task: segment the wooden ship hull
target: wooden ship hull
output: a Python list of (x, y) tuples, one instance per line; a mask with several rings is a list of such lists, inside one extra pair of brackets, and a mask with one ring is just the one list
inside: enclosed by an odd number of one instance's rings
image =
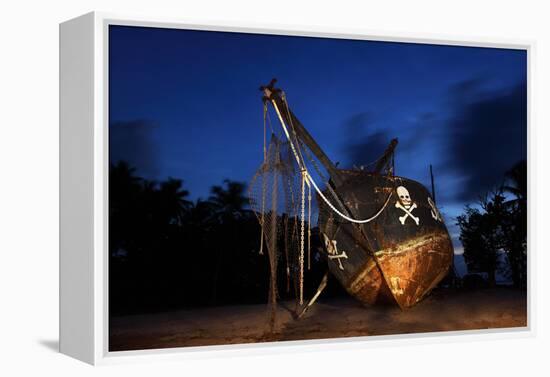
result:
[[(386, 205), (380, 214), (371, 222), (357, 226), (342, 219), (328, 208), (321, 208), (319, 222), (320, 232), (325, 244), (325, 252), (330, 270), (350, 295), (367, 304), (373, 304), (377, 302), (395, 302), (402, 308), (411, 307), (422, 299), (445, 277), (452, 262), (453, 248), (447, 229), (428, 191), (420, 183), (401, 177), (389, 177), (361, 171), (341, 170), (341, 175), (344, 179), (338, 191), (347, 207), (359, 218), (369, 217)], [(406, 188), (411, 201), (407, 214), (396, 191), (400, 187)]]
[[(413, 306), (429, 293), (446, 275), (453, 262), (453, 246), (442, 217), (437, 208), (434, 199), (423, 185), (413, 180), (394, 175), (393, 156), (398, 139), (393, 140), (372, 170), (344, 170), (336, 167), (289, 108), (284, 94), (280, 89), (274, 88), (275, 79), (270, 84), (260, 88), (264, 94), (264, 101), (272, 104), (290, 143), (295, 150), (300, 145), (307, 146), (329, 175), (326, 189), (322, 192), (318, 191), (319, 215), (318, 225), (325, 248), (323, 254), (327, 260), (330, 271), (350, 294), (363, 303), (394, 302), (404, 309)], [(297, 154), (298, 164), (307, 175), (306, 165)], [(336, 202), (340, 212), (335, 211), (335, 207)]]

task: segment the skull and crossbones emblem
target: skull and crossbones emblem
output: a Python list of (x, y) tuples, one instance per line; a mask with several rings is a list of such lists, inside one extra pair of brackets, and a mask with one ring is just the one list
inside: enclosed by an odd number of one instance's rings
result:
[(414, 221), (418, 227), (420, 219), (412, 214), (413, 210), (417, 208), (417, 204), (413, 202), (410, 195), (408, 190), (403, 186), (399, 186), (396, 190), (398, 196), (398, 200), (396, 202), (395, 207), (401, 209), (405, 214), (399, 217), (401, 224), (404, 225), (407, 218), (409, 217)]
[(338, 261), (339, 267), (340, 270), (344, 270), (344, 268), (342, 264), (341, 259), (347, 259), (348, 257), (345, 251), (342, 251), (341, 254), (338, 254), (337, 241), (335, 240), (331, 240), (323, 233), (325, 244), (328, 254), (329, 259), (335, 259)]

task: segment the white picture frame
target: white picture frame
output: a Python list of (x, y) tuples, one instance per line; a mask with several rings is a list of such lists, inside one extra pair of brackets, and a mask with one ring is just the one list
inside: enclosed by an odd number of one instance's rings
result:
[[(297, 347), (307, 347), (311, 349), (344, 349), (352, 347), (376, 347), (395, 342), (410, 343), (464, 341), (535, 336), (534, 303), (535, 279), (533, 265), (536, 255), (533, 248), (529, 246), (528, 271), (528, 324), (527, 328), (462, 331), (439, 333), (295, 341), (289, 342), (112, 352), (108, 352), (108, 196), (108, 25), (126, 25), (183, 29), (324, 37), (351, 39), (522, 49), (527, 51), (528, 71), (528, 161), (532, 155), (531, 97), (532, 91), (532, 56), (535, 46), (533, 41), (480, 39), (470, 40), (443, 36), (434, 38), (410, 33), (405, 34), (367, 33), (363, 30), (325, 29), (302, 27), (296, 29), (286, 26), (225, 23), (221, 24), (194, 24), (172, 19), (135, 17), (125, 15), (93, 12), (60, 24), (60, 352), (91, 364), (105, 364), (150, 359), (175, 359), (234, 355), (291, 352)], [(533, 216), (529, 202), (530, 220)], [(531, 240), (531, 226), (528, 239)]]

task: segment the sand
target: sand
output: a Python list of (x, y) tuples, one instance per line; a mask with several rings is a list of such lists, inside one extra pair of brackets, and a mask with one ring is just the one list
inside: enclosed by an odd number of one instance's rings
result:
[(417, 333), (464, 330), (521, 327), (527, 326), (527, 302), (525, 293), (507, 287), (473, 291), (461, 291), (439, 290), (414, 307), (403, 311), (392, 305), (365, 307), (352, 298), (321, 299), (299, 320), (295, 320), (287, 307), (293, 307), (294, 303), (286, 302), (279, 306), (277, 313), (277, 323), (274, 332), (269, 331), (269, 317), (266, 305), (248, 305), (219, 307), (151, 314), (115, 317), (110, 320), (110, 351), (247, 343), (309, 339), (322, 339), (343, 337)]

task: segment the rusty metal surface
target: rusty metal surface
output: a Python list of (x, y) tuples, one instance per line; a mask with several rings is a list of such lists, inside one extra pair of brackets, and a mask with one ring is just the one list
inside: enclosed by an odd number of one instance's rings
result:
[[(423, 298), (445, 275), (452, 262), (453, 254), (453, 247), (445, 225), (428, 191), (419, 183), (405, 178), (384, 176), (361, 171), (340, 170), (341, 175), (346, 178), (338, 191), (347, 207), (359, 218), (369, 217), (380, 209), (391, 194), (388, 204), (375, 220), (359, 227), (341, 219), (327, 208), (321, 209), (319, 222), (320, 230), (325, 240), (326, 254), (330, 270), (350, 294), (362, 302), (372, 304), (381, 301), (393, 301), (403, 308), (413, 306)], [(344, 253), (345, 257), (335, 258)]]
[(422, 299), (446, 274), (450, 265), (452, 256), (448, 251), (452, 249), (448, 236), (441, 233), (435, 233), (431, 235), (425, 235), (404, 243), (395, 248), (375, 252), (380, 266), (389, 281), (388, 285), (393, 296), (400, 306), (405, 307), (412, 306)]

